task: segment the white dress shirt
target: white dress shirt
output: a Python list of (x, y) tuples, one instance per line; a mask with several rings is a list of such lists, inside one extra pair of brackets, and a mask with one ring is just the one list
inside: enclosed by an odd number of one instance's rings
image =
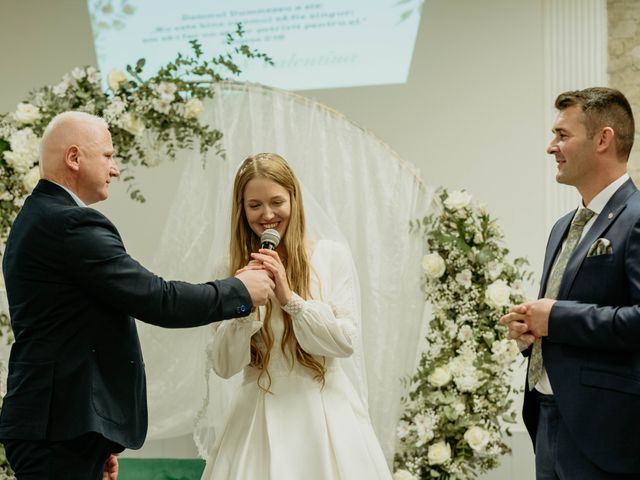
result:
[(76, 202), (78, 206), (83, 207), (87, 207), (87, 205), (72, 191), (66, 187), (50, 180), (48, 180), (62, 188), (68, 193), (71, 195), (72, 199)]

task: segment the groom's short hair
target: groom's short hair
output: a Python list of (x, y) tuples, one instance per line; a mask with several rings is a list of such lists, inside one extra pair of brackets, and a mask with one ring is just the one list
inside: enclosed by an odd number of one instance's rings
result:
[(583, 122), (587, 131), (588, 138), (592, 138), (601, 128), (608, 127), (613, 129), (615, 136), (616, 153), (618, 157), (627, 161), (634, 141), (635, 127), (631, 106), (625, 96), (619, 90), (603, 87), (594, 87), (581, 90), (563, 92), (556, 98), (555, 107), (561, 111), (572, 106), (579, 106), (583, 114)]

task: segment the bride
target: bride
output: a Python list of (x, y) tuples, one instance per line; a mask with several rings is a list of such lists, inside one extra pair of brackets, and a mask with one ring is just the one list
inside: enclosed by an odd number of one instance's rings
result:
[[(285, 160), (276, 154), (263, 153), (247, 158), (237, 172), (233, 189), (229, 273), (250, 269), (266, 269), (273, 276), (276, 286), (269, 304), (254, 311), (249, 317), (215, 323), (208, 351), (210, 367), (221, 377), (228, 378), (243, 370), (243, 379), (225, 424), (210, 453), (202, 480), (316, 480), (390, 479), (391, 475), (372, 427), (358, 382), (345, 373), (352, 355), (358, 355), (360, 327), (357, 279), (349, 251), (341, 244), (327, 239), (311, 243), (305, 237), (305, 216), (299, 183)], [(276, 229), (282, 239), (276, 250), (260, 249), (260, 237), (267, 228)]]

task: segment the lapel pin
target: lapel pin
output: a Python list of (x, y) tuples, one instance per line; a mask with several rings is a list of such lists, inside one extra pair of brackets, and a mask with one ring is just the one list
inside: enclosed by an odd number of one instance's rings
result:
[(610, 212), (608, 215), (608, 219), (612, 219), (613, 217), (613, 213)]

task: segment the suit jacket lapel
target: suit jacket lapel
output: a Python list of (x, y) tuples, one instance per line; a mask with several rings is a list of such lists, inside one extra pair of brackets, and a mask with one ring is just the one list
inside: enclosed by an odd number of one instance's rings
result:
[(616, 219), (619, 214), (626, 208), (626, 203), (629, 198), (637, 189), (630, 179), (617, 190), (605, 206), (598, 216), (595, 222), (577, 246), (568, 263), (561, 283), (558, 298), (565, 298), (567, 294), (570, 290), (579, 269), (587, 255), (589, 247), (599, 238), (601, 237)]

